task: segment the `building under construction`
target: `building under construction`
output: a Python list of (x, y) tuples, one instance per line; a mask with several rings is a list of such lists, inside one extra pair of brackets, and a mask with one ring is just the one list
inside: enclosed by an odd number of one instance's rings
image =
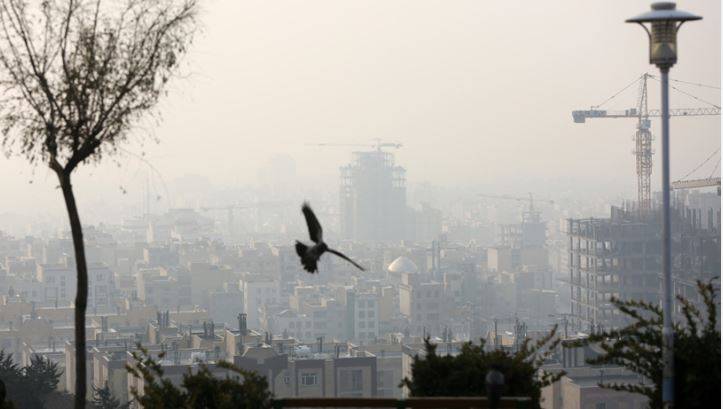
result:
[[(637, 206), (612, 207), (610, 218), (569, 219), (567, 223), (569, 280), (571, 301), (570, 312), (574, 326), (583, 331), (620, 326), (625, 324), (625, 318), (610, 302), (610, 298), (641, 300), (658, 304), (662, 299), (662, 212), (653, 210), (641, 211)], [(721, 244), (720, 239), (721, 217), (719, 196), (713, 193), (690, 193), (682, 190), (674, 199), (671, 217), (672, 221), (673, 281), (674, 294), (682, 296), (697, 303), (701, 302), (697, 295), (696, 280), (708, 280), (720, 276)], [(676, 314), (680, 313), (680, 306), (676, 306)]]
[(375, 150), (354, 152), (352, 163), (341, 168), (340, 204), (341, 216), (341, 228), (343, 237), (357, 241), (396, 241), (406, 238), (407, 213), (405, 169), (395, 165), (394, 154), (381, 150), (381, 144)]
[[(660, 203), (655, 203), (651, 193), (651, 179), (653, 160), (651, 118), (664, 116), (662, 110), (648, 109), (648, 81), (661, 79), (646, 72), (636, 80), (603, 102), (589, 109), (572, 111), (574, 123), (584, 123), (589, 119), (636, 119), (637, 124), (634, 138), (638, 195), (635, 206), (612, 207), (610, 219), (571, 219), (567, 221), (569, 279), (573, 323), (585, 330), (624, 325), (626, 320), (610, 303), (610, 297), (660, 303), (662, 299), (662, 215)], [(720, 276), (720, 185), (721, 179), (712, 177), (718, 169), (717, 165), (707, 179), (673, 181), (671, 188), (677, 190), (671, 210), (672, 238), (672, 269), (674, 294), (682, 296), (696, 303), (700, 303), (697, 293), (696, 280), (706, 280)], [(703, 100), (675, 86), (671, 88), (708, 105), (703, 107), (688, 107), (671, 109), (664, 114), (674, 117), (720, 116), (720, 106)], [(611, 110), (602, 107), (634, 84), (639, 85), (635, 109)], [(716, 186), (718, 193), (701, 193), (689, 190)], [(716, 151), (700, 165), (682, 179), (685, 179), (716, 155)], [(685, 83), (690, 86), (708, 87), (702, 84)], [(684, 82), (673, 79), (678, 85)], [(681, 313), (677, 304), (676, 313)]]

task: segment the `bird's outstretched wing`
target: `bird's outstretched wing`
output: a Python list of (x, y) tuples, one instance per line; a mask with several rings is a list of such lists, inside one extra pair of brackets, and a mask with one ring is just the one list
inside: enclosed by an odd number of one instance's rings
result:
[(349, 262), (362, 271), (366, 270), (361, 266), (342, 253), (332, 249), (327, 249), (327, 251)]
[(309, 205), (307, 201), (302, 206), (302, 211), (306, 220), (310, 238), (314, 242), (319, 244), (322, 240), (322, 228), (320, 224), (313, 211)]

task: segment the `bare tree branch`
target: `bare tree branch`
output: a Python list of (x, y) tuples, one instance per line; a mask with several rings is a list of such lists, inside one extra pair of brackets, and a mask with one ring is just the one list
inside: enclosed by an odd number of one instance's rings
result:
[(6, 153), (24, 155), (30, 163), (44, 162), (58, 177), (68, 213), (73, 241), (77, 272), (77, 292), (75, 301), (76, 409), (84, 409), (86, 387), (85, 354), (85, 312), (88, 294), (87, 269), (81, 224), (70, 175), (81, 163), (101, 160), (104, 153), (114, 151), (127, 136), (134, 122), (145, 115), (153, 115), (156, 104), (165, 91), (168, 79), (176, 73), (179, 56), (185, 54), (194, 34), (196, 0), (44, 0), (34, 9), (24, 0), (0, 0), (0, 145)]

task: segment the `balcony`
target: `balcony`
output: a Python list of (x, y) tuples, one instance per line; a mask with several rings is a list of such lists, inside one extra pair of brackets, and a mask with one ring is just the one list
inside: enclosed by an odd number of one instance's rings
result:
[[(402, 409), (415, 409), (419, 408), (430, 409), (485, 409), (491, 407), (487, 399), (483, 397), (462, 397), (458, 398), (444, 397), (420, 397), (399, 400), (391, 398), (296, 398), (276, 399), (273, 404), (274, 409), (301, 408), (379, 408)], [(507, 397), (500, 400), (498, 408), (502, 409), (519, 408), (528, 408), (532, 407), (530, 398)]]

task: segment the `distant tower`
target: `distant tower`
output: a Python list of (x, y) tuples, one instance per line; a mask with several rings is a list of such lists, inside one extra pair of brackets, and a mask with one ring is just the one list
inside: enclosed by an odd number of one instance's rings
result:
[(395, 241), (404, 239), (406, 235), (405, 227), (407, 223), (407, 218), (405, 169), (399, 166), (395, 166), (394, 155), (379, 148), (372, 151), (354, 152), (352, 163), (341, 168), (340, 204), (342, 236), (347, 239), (362, 241)]

